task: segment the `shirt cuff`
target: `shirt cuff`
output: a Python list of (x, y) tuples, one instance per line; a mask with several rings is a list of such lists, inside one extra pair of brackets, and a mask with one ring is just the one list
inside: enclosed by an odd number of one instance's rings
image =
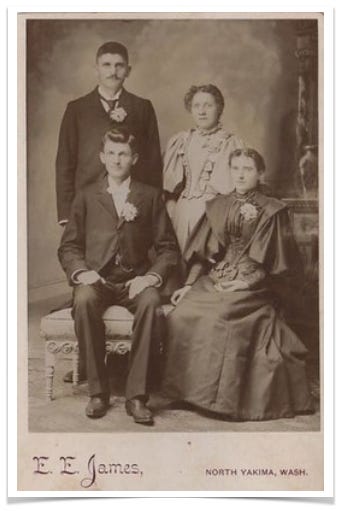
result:
[(63, 219), (58, 222), (59, 224), (59, 225), (63, 226), (67, 224), (69, 221), (68, 219)]
[(153, 276), (157, 278), (158, 280), (158, 282), (152, 285), (152, 287), (157, 288), (161, 287), (163, 283), (163, 281), (162, 277), (158, 274), (154, 272), (150, 272), (145, 275), (147, 276)]
[(80, 283), (77, 278), (78, 277), (76, 276), (85, 271), (89, 271), (86, 269), (77, 269), (79, 270), (75, 270), (71, 275), (71, 281), (75, 284), (80, 284)]

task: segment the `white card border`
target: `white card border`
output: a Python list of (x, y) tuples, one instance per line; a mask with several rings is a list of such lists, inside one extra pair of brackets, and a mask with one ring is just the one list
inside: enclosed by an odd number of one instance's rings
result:
[[(16, 202), (17, 180), (16, 172), (9, 171), (17, 168), (17, 149), (16, 144), (17, 122), (17, 108), (16, 103), (17, 93), (16, 28), (18, 12), (92, 12), (112, 12), (107, 7), (95, 4), (95, 9), (90, 9), (90, 2), (83, 2), (77, 7), (69, 2), (65, 5), (59, 4), (53, 8), (42, 4), (34, 6), (20, 5), (8, 8), (8, 36), (9, 46), (8, 69), (8, 101), (10, 114), (8, 118), (8, 214), (9, 218), (8, 233), (8, 272), (12, 284), (8, 288), (8, 362), (10, 397), (8, 404), (8, 439), (10, 456), (8, 458), (8, 495), (12, 497), (68, 497), (84, 496), (88, 497), (123, 496), (144, 496), (148, 494), (154, 496), (183, 494), (188, 495), (226, 496), (231, 497), (240, 496), (248, 498), (252, 496), (277, 497), (330, 497), (333, 492), (332, 470), (333, 464), (333, 408), (334, 398), (332, 390), (333, 372), (333, 256), (333, 211), (333, 125), (334, 121), (332, 100), (333, 96), (333, 72), (334, 54), (332, 46), (334, 19), (333, 2), (283, 2), (280, 8), (275, 4), (274, 8), (267, 2), (255, 2), (255, 10), (252, 2), (239, 2), (233, 7), (227, 6), (227, 12), (241, 12), (254, 13), (324, 12), (324, 156), (324, 196), (326, 200), (324, 211), (324, 252), (326, 256), (326, 264), (324, 268), (324, 293), (325, 299), (324, 324), (324, 361), (323, 365), (326, 369), (324, 373), (324, 432), (325, 436), (324, 449), (324, 490), (320, 492), (168, 492), (53, 492), (29, 492), (16, 490), (16, 460), (17, 426), (16, 403), (17, 386), (15, 369), (18, 354), (16, 344), (13, 340), (17, 338), (17, 260), (14, 256), (17, 252), (17, 206)], [(136, 9), (128, 12), (141, 12)], [(148, 12), (160, 12), (153, 10)], [(145, 12), (145, 18), (149, 13)]]

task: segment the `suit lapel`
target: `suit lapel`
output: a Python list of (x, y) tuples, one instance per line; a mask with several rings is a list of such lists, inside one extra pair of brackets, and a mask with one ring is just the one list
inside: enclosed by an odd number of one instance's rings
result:
[[(117, 228), (119, 228), (124, 224), (126, 220), (123, 216), (119, 217), (117, 212), (112, 197), (112, 195), (107, 191), (108, 185), (107, 175), (98, 183), (98, 190), (96, 195), (98, 200), (103, 207), (110, 215), (117, 225)], [(132, 179), (130, 185), (130, 190), (127, 196), (126, 201), (135, 206), (139, 213), (142, 206), (143, 198), (143, 194), (141, 189), (138, 183)]]
[(90, 94), (88, 98), (88, 103), (90, 107), (92, 114), (91, 114), (93, 119), (94, 118), (98, 117), (104, 120), (109, 124), (110, 120), (108, 115), (103, 106), (100, 100), (99, 94), (98, 91), (98, 87), (96, 87)]
[(100, 203), (104, 208), (111, 216), (117, 224), (119, 222), (119, 218), (113, 201), (112, 196), (107, 190), (108, 186), (108, 181), (106, 175), (99, 184), (99, 188), (97, 194), (97, 198)]
[[(127, 196), (126, 201), (136, 207), (137, 211), (139, 212), (143, 199), (143, 195), (141, 190), (137, 182), (132, 179), (130, 185), (130, 190), (128, 195)], [(124, 224), (126, 220), (122, 215), (119, 219), (118, 223), (117, 228), (119, 228)]]
[(118, 101), (118, 105), (119, 107), (123, 107), (128, 115), (130, 115), (131, 109), (131, 98), (130, 93), (129, 93), (123, 88)]

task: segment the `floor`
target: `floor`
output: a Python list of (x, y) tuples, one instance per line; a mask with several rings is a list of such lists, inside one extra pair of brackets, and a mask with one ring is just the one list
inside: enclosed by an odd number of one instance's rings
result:
[[(126, 371), (126, 360), (122, 357), (113, 357), (110, 363), (112, 376), (111, 383), (112, 391), (109, 410), (105, 417), (95, 420), (87, 418), (85, 414), (85, 408), (88, 400), (86, 383), (75, 388), (70, 384), (63, 383), (62, 378), (65, 373), (71, 369), (71, 360), (65, 355), (59, 357), (56, 367), (54, 386), (54, 399), (48, 403), (45, 397), (44, 346), (39, 336), (40, 318), (47, 313), (55, 306), (64, 302), (69, 297), (61, 296), (60, 297), (31, 304), (29, 308), (29, 344), (28, 348), (29, 356), (29, 430), (33, 432), (137, 432), (150, 431), (149, 427), (135, 424), (125, 413), (123, 384)], [(188, 408), (172, 409), (168, 403), (156, 393), (152, 395), (149, 403), (154, 412), (155, 418), (155, 423), (151, 430), (156, 432), (231, 431), (318, 431), (320, 427), (319, 400), (319, 386), (316, 369), (311, 367), (309, 372), (312, 391), (315, 399), (316, 412), (312, 415), (300, 416), (290, 419), (281, 419), (272, 421), (252, 422), (231, 422), (204, 415)]]

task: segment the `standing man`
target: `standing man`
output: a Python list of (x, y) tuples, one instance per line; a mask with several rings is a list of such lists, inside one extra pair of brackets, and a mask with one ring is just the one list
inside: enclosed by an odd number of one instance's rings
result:
[[(174, 271), (178, 262), (178, 250), (175, 235), (159, 190), (131, 178), (131, 172), (138, 159), (137, 148), (133, 135), (122, 129), (114, 129), (104, 135), (100, 158), (106, 169), (106, 176), (78, 192), (72, 205), (70, 219), (65, 228), (58, 253), (60, 262), (74, 290), (72, 311), (80, 352), (80, 360), (85, 362), (90, 398), (86, 411), (87, 417), (96, 418), (105, 415), (109, 405), (109, 382), (105, 359), (105, 328), (102, 316), (106, 308), (113, 304), (127, 307), (134, 315), (132, 341), (126, 390), (126, 411), (138, 423), (153, 424), (152, 412), (147, 408), (150, 358), (153, 343), (159, 340), (159, 334), (163, 331), (162, 324), (164, 319), (157, 309), (160, 304), (159, 288), (165, 284), (170, 272)], [(153, 263), (149, 258), (149, 251), (153, 247), (155, 255)]]
[(56, 186), (58, 221), (62, 226), (69, 220), (70, 210), (76, 191), (97, 180), (104, 170), (99, 158), (100, 146), (103, 135), (110, 129), (118, 127), (127, 128), (135, 137), (138, 142), (138, 149), (139, 158), (137, 163), (133, 168), (133, 179), (161, 188), (162, 178), (162, 166), (158, 127), (155, 113), (151, 102), (126, 91), (123, 86), (125, 80), (129, 75), (131, 70), (127, 48), (118, 42), (107, 42), (98, 49), (96, 56), (96, 66), (98, 85), (92, 92), (68, 104), (61, 124), (56, 162)]

